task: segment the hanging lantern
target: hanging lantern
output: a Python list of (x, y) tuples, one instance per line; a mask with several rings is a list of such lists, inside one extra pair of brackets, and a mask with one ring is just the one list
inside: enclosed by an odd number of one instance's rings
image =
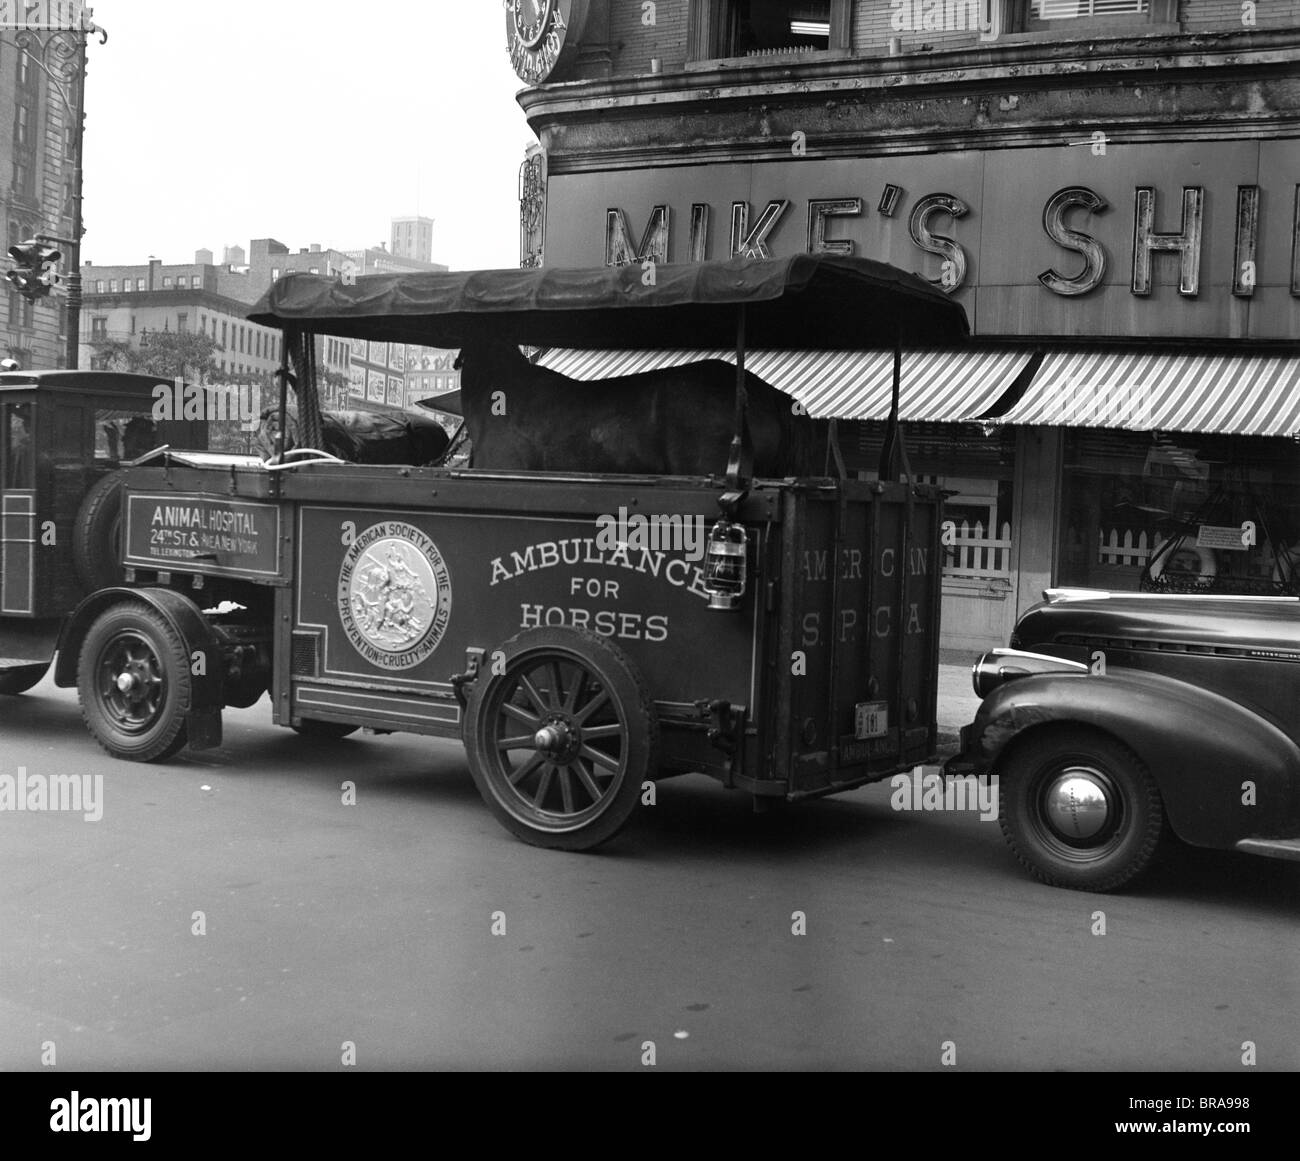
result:
[(738, 608), (745, 591), (747, 578), (748, 539), (746, 530), (742, 525), (729, 522), (724, 518), (717, 521), (709, 533), (704, 570), (704, 588), (709, 594), (710, 609), (733, 610)]

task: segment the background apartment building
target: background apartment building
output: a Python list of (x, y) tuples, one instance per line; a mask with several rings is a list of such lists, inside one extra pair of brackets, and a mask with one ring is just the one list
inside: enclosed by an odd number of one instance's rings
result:
[[(198, 250), (193, 263), (169, 265), (151, 257), (147, 264), (104, 266), (84, 262), (81, 343), (82, 366), (104, 366), (103, 343), (116, 341), (139, 347), (156, 332), (191, 331), (207, 334), (219, 348), (215, 356), (222, 381), (268, 388), (280, 358), (280, 334), (247, 322), (247, 313), (276, 279), (292, 272), (333, 277), (382, 273), (447, 270), (445, 266), (390, 252), (383, 246), (345, 251), (314, 244), (295, 250), (273, 238), (252, 239), (247, 254), (238, 246), (224, 248), (222, 264), (214, 263), (212, 250)], [(405, 407), (412, 401), (406, 386), (407, 367), (440, 355), (426, 349), (394, 344), (368, 344), (318, 335), (317, 356), (325, 407), (342, 409), (359, 401)]]
[[(68, 238), (72, 236), (74, 177), (81, 141), (54, 83), (27, 52), (17, 48), (13, 31), (0, 35), (0, 204), (3, 208), (6, 249), (39, 233)], [(0, 345), (4, 355), (18, 359), (24, 367), (59, 367), (66, 364), (67, 299), (55, 294), (31, 303), (5, 282), (1, 291)], [(82, 77), (75, 77), (66, 93), (75, 106)]]

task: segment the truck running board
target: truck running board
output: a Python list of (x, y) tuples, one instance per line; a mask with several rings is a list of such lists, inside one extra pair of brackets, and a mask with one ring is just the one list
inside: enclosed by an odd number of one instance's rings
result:
[(1300, 860), (1300, 838), (1280, 839), (1268, 839), (1251, 838), (1238, 841), (1234, 848), (1244, 853), (1262, 856), (1292, 860)]

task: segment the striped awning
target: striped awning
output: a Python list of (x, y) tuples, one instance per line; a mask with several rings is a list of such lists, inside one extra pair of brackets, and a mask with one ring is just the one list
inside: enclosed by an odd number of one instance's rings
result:
[(1112, 428), (1145, 431), (1171, 431), (1289, 437), (1300, 431), (1300, 355), (1206, 354), (1087, 350), (1049, 352), (1022, 399), (998, 421), (1011, 424)]
[[(813, 417), (865, 420), (888, 418), (892, 392), (893, 352), (889, 350), (857, 351), (766, 351), (759, 349), (746, 353), (746, 368), (761, 379), (797, 399)], [(900, 401), (900, 418), (916, 421), (957, 421), (975, 418), (987, 412), (1035, 356), (1026, 348), (980, 348), (955, 350), (903, 350)], [(612, 377), (713, 359), (735, 363), (732, 350), (592, 351), (551, 349), (539, 356), (538, 364), (575, 379), (587, 380)]]
[(710, 360), (734, 361), (734, 352), (727, 350), (702, 351), (693, 349), (663, 350), (583, 350), (552, 348), (543, 351), (536, 360), (536, 364), (576, 380), (591, 380), (629, 375)]

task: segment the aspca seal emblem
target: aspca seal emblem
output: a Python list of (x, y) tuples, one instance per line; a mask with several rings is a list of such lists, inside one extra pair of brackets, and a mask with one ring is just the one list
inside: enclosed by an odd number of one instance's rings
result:
[(448, 625), (451, 605), (450, 573), (436, 545), (423, 531), (403, 521), (386, 521), (368, 527), (352, 544), (340, 568), (337, 598), (343, 627), (355, 649), (371, 664), (391, 670), (409, 669), (426, 659), (438, 645)]

